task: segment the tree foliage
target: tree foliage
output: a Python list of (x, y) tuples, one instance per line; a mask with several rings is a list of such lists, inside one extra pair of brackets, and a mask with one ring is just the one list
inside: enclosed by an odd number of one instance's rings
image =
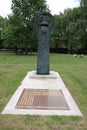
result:
[(8, 28), (6, 28), (3, 32), (4, 45), (6, 46), (13, 47), (17, 49), (17, 48), (21, 48), (24, 49), (24, 50), (26, 54), (28, 53), (28, 49), (34, 46), (35, 46), (37, 39), (35, 33), (34, 35), (33, 22), (33, 18), (35, 14), (36, 13), (42, 9), (46, 9), (46, 4), (45, 0), (37, 0), (39, 1), (35, 0), (12, 0), (12, 7), (13, 15), (9, 16), (9, 23)]
[[(9, 16), (8, 15), (8, 19), (2, 19), (4, 18), (0, 17), (0, 25), (3, 29), (2, 33), (3, 45), (5, 47), (19, 49), (19, 48), (24, 50), (22, 51), (25, 51), (25, 55), (26, 53), (27, 55), (29, 48), (37, 48), (37, 38), (35, 33), (34, 32), (34, 28), (33, 23), (34, 23), (33, 19), (34, 15), (38, 12), (42, 10), (48, 10), (45, 0), (12, 0), (12, 8), (13, 14)], [(84, 49), (87, 50), (87, 9), (87, 0), (80, 0), (80, 6), (72, 9), (69, 8), (64, 10), (64, 13), (60, 13), (59, 15), (54, 15), (55, 21), (55, 30), (53, 35), (51, 39), (51, 48), (56, 48), (54, 49), (63, 48), (68, 48), (71, 54), (73, 51), (76, 52), (80, 49)]]
[[(63, 12), (65, 13), (60, 13), (60, 15), (56, 15), (55, 18), (55, 23), (56, 21), (55, 27), (56, 25), (55, 29), (56, 27), (55, 31), (54, 40), (56, 43), (55, 44), (60, 47), (60, 46), (65, 47), (67, 47), (70, 51), (71, 53), (74, 50), (76, 52), (80, 49), (86, 49), (87, 51), (87, 19), (86, 21), (85, 17), (87, 13), (87, 8), (84, 8), (87, 6), (85, 5), (86, 6), (82, 6), (75, 8), (71, 9), (67, 9)], [(83, 11), (84, 9), (85, 11), (85, 12)], [(55, 40), (56, 38), (56, 41)]]
[(7, 28), (8, 24), (8, 22), (7, 18), (2, 18), (4, 17), (0, 16), (0, 49), (1, 49), (3, 45), (1, 44), (3, 43), (2, 38), (2, 33), (5, 28)]

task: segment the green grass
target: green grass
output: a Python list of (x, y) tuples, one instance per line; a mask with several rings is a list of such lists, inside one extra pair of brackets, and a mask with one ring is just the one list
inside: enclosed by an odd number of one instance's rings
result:
[[(79, 57), (75, 58), (72, 56), (74, 55), (55, 54), (51, 54), (50, 57), (50, 70), (57, 71), (61, 76), (67, 87), (71, 93), (74, 98), (80, 109), (83, 114), (83, 117), (71, 116), (70, 117), (64, 116), (33, 116), (27, 115), (23, 116), (19, 115), (4, 115), (0, 114), (0, 125), (0, 130), (87, 130), (87, 56), (85, 56), (82, 58)], [(1, 113), (4, 108), (9, 100), (20, 84), (23, 79), (26, 75), (28, 71), (35, 70), (36, 70), (36, 66), (37, 56), (36, 54), (25, 56), (18, 56), (13, 53), (9, 52), (0, 52), (0, 113)]]

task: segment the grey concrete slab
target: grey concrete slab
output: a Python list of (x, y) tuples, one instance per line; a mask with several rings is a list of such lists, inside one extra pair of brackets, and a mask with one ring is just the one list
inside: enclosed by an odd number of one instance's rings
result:
[[(32, 72), (28, 72), (28, 73), (24, 79), (21, 84), (16, 91), (2, 112), (2, 114), (16, 114), (27, 115), (25, 114), (34, 115), (57, 115), (74, 116), (82, 116), (82, 114), (76, 103), (68, 90), (59, 74), (56, 72), (52, 71), (51, 70), (49, 75), (36, 75), (36, 71), (30, 71)], [(17, 110), (16, 105), (24, 89), (27, 89), (25, 88), (34, 89), (53, 89), (58, 90), (58, 89), (62, 90), (63, 93), (66, 101), (69, 107), (69, 110), (49, 110), (27, 109), (18, 109)]]

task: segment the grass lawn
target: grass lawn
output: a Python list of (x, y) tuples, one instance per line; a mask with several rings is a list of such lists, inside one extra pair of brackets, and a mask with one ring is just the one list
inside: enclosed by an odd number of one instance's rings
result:
[[(71, 116), (70, 117), (64, 116), (36, 116), (24, 115), (26, 116), (20, 115), (4, 115), (0, 114), (0, 124), (0, 130), (87, 130), (87, 56), (85, 56), (82, 58), (81, 59), (79, 55), (77, 58), (72, 57), (74, 56), (72, 55), (56, 54), (51, 54), (50, 57), (50, 70), (53, 70), (59, 72), (61, 76), (67, 87), (71, 93), (74, 98), (80, 109), (83, 114), (83, 117)], [(18, 56), (13, 53), (9, 52), (0, 52), (0, 113), (1, 113), (4, 108), (11, 97), (17, 88), (20, 84), (23, 79), (26, 75), (28, 71), (35, 70), (36, 70), (36, 66), (37, 56), (36, 54), (32, 55), (24, 56)]]

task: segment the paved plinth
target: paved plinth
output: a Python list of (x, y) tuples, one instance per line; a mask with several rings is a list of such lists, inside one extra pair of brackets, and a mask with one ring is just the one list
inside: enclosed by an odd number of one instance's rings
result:
[(69, 115), (78, 116), (82, 116), (82, 114), (79, 109), (75, 102), (70, 93), (64, 84), (60, 76), (57, 72), (51, 71), (49, 75), (37, 75), (35, 71), (30, 71), (32, 72), (29, 72), (22, 82), (21, 84), (16, 91), (12, 97), (3, 111), (2, 114), (20, 114), (41, 115), (64, 115), (71, 116)]

